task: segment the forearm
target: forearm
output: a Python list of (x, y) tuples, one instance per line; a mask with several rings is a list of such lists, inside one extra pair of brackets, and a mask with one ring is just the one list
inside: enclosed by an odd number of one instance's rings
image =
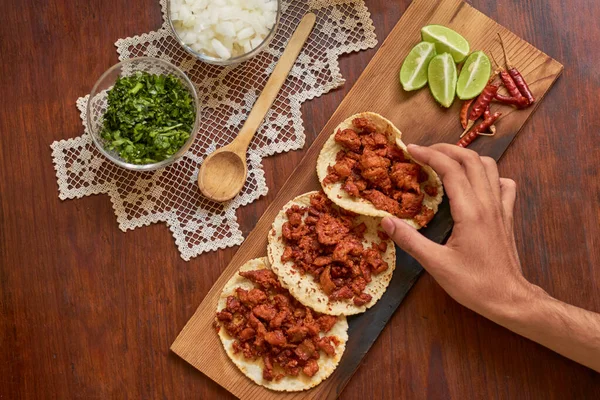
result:
[(506, 308), (505, 312), (490, 316), (495, 322), (556, 352), (581, 364), (600, 372), (600, 314), (585, 310), (556, 300), (540, 289), (532, 285), (531, 290), (523, 295), (520, 300)]

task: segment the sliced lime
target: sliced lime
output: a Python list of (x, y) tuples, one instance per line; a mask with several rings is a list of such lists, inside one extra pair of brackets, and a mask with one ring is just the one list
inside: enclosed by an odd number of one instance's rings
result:
[(421, 29), (422, 40), (428, 42), (434, 43), (438, 54), (446, 52), (450, 53), (456, 63), (460, 63), (466, 58), (470, 51), (470, 47), (469, 44), (465, 38), (453, 30), (441, 25), (428, 25)]
[(427, 69), (430, 61), (436, 54), (435, 46), (433, 43), (425, 42), (421, 42), (412, 49), (403, 62), (400, 72), (400, 81), (405, 91), (410, 91), (422, 88), (427, 84)]
[(491, 64), (489, 59), (483, 51), (476, 51), (469, 56), (465, 62), (460, 73), (457, 83), (456, 92), (458, 96), (461, 100), (466, 100), (471, 99), (479, 95), (483, 90), (488, 82), (491, 71)]
[(429, 64), (428, 71), (429, 88), (434, 98), (444, 107), (449, 108), (452, 104), (455, 97), (457, 78), (457, 73), (456, 66), (452, 57), (449, 53), (444, 53), (434, 57)]

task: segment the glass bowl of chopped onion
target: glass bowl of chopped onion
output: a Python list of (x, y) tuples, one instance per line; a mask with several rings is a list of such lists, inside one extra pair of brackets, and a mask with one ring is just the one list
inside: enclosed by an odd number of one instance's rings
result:
[(90, 93), (86, 114), (87, 128), (100, 152), (118, 166), (134, 171), (151, 171), (170, 165), (182, 157), (190, 148), (197, 134), (199, 127), (198, 97), (195, 87), (185, 73), (169, 62), (151, 57), (139, 57), (122, 61), (108, 69), (98, 80)]
[(278, 27), (282, 8), (281, 0), (167, 0), (167, 18), (176, 38), (187, 52), (204, 62), (217, 65), (234, 65), (248, 60), (266, 48), (275, 35)]

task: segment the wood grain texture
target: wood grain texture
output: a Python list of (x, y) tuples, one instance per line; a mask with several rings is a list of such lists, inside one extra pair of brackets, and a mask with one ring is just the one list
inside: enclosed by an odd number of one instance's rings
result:
[[(234, 397), (168, 349), (236, 252), (236, 248), (205, 254), (189, 262), (181, 261), (167, 227), (160, 224), (124, 233), (119, 230), (107, 195), (60, 202), (48, 147), (52, 141), (81, 135), (82, 129), (74, 101), (88, 92), (99, 75), (118, 60), (112, 43), (119, 38), (154, 30), (162, 23), (158, 1), (89, 0), (73, 1), (4, 0), (0, 18), (0, 133), (3, 139), (0, 148), (0, 399), (229, 399)], [(600, 113), (596, 112), (600, 78), (596, 64), (600, 57), (600, 24), (600, 2), (588, 0), (508, 0), (500, 2), (472, 0), (475, 7), (565, 64), (564, 73), (503, 157), (499, 171), (519, 183), (515, 229), (525, 277), (562, 300), (600, 313), (600, 198), (599, 140)], [(492, 323), (455, 303), (427, 274), (423, 274), (381, 334), (340, 397), (345, 400), (382, 399), (600, 399), (599, 375)], [(343, 88), (303, 105), (308, 148), (376, 52), (371, 50), (342, 57), (340, 69), (347, 82)], [(307, 151), (296, 151), (263, 160), (270, 194), (238, 211), (239, 224), (246, 236)], [(381, 44), (409, 5), (411, 0), (367, 0)]]
[[(364, 111), (378, 112), (391, 120), (402, 132), (405, 143), (429, 144), (439, 142), (455, 143), (462, 130), (457, 119), (460, 106), (457, 101), (448, 111), (438, 107), (425, 90), (414, 93), (407, 93), (398, 89), (398, 67), (419, 38), (420, 27), (430, 24), (441, 24), (460, 31), (470, 43), (473, 49), (497, 50), (497, 32), (504, 37), (513, 63), (518, 66), (538, 101), (533, 107), (515, 112), (509, 107), (494, 105), (494, 111), (502, 107), (506, 116), (497, 123), (498, 135), (492, 139), (480, 139), (471, 146), (483, 154), (499, 159), (562, 71), (562, 65), (508, 31), (481, 13), (460, 0), (443, 0), (436, 2), (425, 0), (415, 0), (406, 11), (349, 93), (342, 102), (304, 157), (213, 287), (174, 343), (171, 349), (202, 372), (241, 399), (336, 398), (341, 392), (364, 356), (387, 322), (420, 272), (412, 259), (403, 253), (399, 255), (397, 268), (402, 272), (392, 280), (385, 297), (365, 314), (348, 318), (350, 329), (346, 351), (333, 375), (323, 383), (308, 392), (288, 394), (272, 392), (251, 382), (228, 359), (216, 335), (211, 329), (218, 300), (223, 286), (245, 261), (265, 255), (267, 236), (273, 220), (283, 205), (300, 194), (320, 188), (315, 171), (317, 158), (322, 146), (338, 124), (352, 114)], [(452, 228), (448, 205), (445, 201), (439, 213), (424, 234), (439, 243)]]

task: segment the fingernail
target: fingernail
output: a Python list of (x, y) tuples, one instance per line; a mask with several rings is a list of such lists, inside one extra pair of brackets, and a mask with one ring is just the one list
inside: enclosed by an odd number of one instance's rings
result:
[(394, 222), (391, 217), (386, 217), (382, 220), (381, 225), (385, 232), (390, 236), (394, 234), (396, 227)]
[(407, 148), (409, 149), (413, 148), (411, 149), (416, 149), (421, 147), (421, 146), (414, 144), (411, 144), (407, 145)]

